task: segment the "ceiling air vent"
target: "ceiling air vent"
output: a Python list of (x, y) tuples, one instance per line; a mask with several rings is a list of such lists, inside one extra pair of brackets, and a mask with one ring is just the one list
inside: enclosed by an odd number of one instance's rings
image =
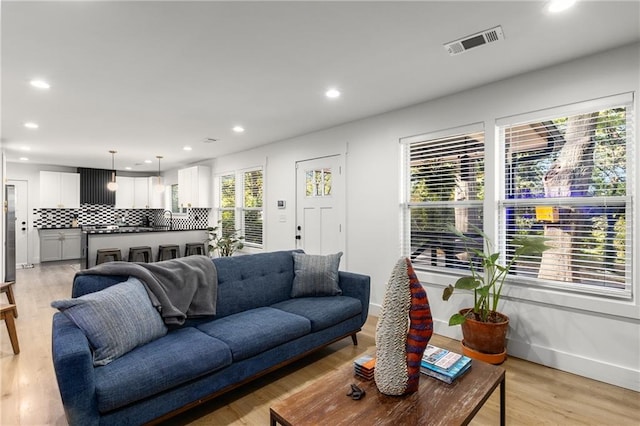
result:
[(498, 26), (445, 44), (444, 47), (451, 56), (459, 54), (476, 47), (489, 43), (504, 39), (504, 35), (501, 26)]

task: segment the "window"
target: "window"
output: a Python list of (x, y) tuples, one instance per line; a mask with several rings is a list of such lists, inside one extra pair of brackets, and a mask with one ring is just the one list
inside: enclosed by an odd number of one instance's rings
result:
[(187, 213), (187, 209), (179, 207), (179, 199), (178, 184), (173, 184), (170, 186), (170, 190), (167, 195), (170, 197), (171, 212), (178, 215)]
[(402, 139), (407, 169), (406, 176), (404, 212), (405, 218), (404, 249), (405, 255), (409, 255), (416, 269), (431, 270), (445, 268), (468, 269), (467, 255), (469, 243), (464, 243), (458, 240), (450, 228), (454, 227), (471, 238), (478, 241), (478, 248), (482, 248), (482, 240), (473, 227), (483, 228), (484, 170), (484, 133), (480, 124), (436, 134), (424, 135)]
[(219, 216), (223, 235), (227, 235), (237, 230), (244, 236), (244, 245), (255, 247), (262, 247), (263, 243), (263, 193), (264, 189), (262, 169), (253, 169), (226, 174), (219, 177)]
[(531, 278), (532, 285), (547, 285), (577, 291), (623, 297), (631, 297), (632, 236), (633, 220), (630, 185), (634, 174), (631, 149), (634, 145), (633, 128), (632, 99), (631, 95), (613, 97), (551, 110), (500, 120), (498, 130), (504, 145), (504, 180), (501, 184), (503, 195), (500, 203), (500, 240), (508, 257), (513, 251), (508, 242), (517, 235), (541, 235), (548, 239), (547, 245), (552, 247), (541, 256), (520, 261), (516, 273)]

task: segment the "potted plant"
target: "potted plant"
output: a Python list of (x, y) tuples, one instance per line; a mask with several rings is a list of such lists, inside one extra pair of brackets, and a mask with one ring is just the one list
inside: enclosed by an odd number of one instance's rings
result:
[[(463, 336), (463, 352), (467, 355), (494, 363), (502, 363), (506, 357), (505, 341), (509, 318), (498, 310), (504, 283), (512, 268), (521, 257), (540, 254), (548, 248), (543, 237), (515, 237), (511, 243), (515, 248), (513, 255), (507, 263), (500, 263), (500, 253), (494, 251), (494, 246), (490, 239), (477, 227), (473, 227), (476, 233), (481, 236), (488, 252), (471, 247), (467, 249), (473, 254), (469, 259), (470, 275), (459, 278), (454, 285), (449, 285), (444, 289), (442, 297), (446, 302), (456, 290), (472, 292), (474, 296), (474, 307), (463, 309), (452, 315), (448, 322), (450, 326), (461, 325)], [(448, 230), (464, 241), (468, 242), (474, 241), (451, 225)]]
[(217, 251), (220, 256), (232, 256), (234, 252), (243, 248), (244, 246), (243, 241), (245, 237), (238, 234), (239, 230), (235, 230), (225, 235), (219, 225), (207, 228), (207, 238), (206, 242), (208, 246), (208, 250), (211, 256)]

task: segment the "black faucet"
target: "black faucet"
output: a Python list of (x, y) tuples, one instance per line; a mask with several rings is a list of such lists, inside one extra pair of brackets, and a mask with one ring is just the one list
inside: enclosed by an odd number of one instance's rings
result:
[(164, 213), (165, 219), (166, 217), (166, 213), (169, 213), (169, 230), (173, 230), (173, 222), (172, 211), (170, 210), (165, 210)]

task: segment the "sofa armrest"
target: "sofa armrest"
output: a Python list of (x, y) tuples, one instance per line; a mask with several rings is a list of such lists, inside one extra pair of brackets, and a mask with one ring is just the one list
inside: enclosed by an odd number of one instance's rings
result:
[(93, 359), (88, 340), (82, 331), (72, 322), (61, 313), (57, 313), (53, 315), (52, 336), (52, 355), (54, 367), (60, 393), (68, 423), (72, 425), (98, 425), (100, 416), (98, 411), (94, 372)]
[(105, 289), (113, 285), (126, 281), (130, 277), (126, 276), (114, 276), (88, 274), (86, 275), (76, 275), (74, 278), (72, 288), (72, 297), (74, 298)]
[(370, 300), (370, 277), (366, 275), (351, 272), (339, 271), (339, 285), (342, 290), (344, 296), (349, 296), (360, 300), (362, 304), (362, 312), (361, 327), (365, 323), (367, 319)]

